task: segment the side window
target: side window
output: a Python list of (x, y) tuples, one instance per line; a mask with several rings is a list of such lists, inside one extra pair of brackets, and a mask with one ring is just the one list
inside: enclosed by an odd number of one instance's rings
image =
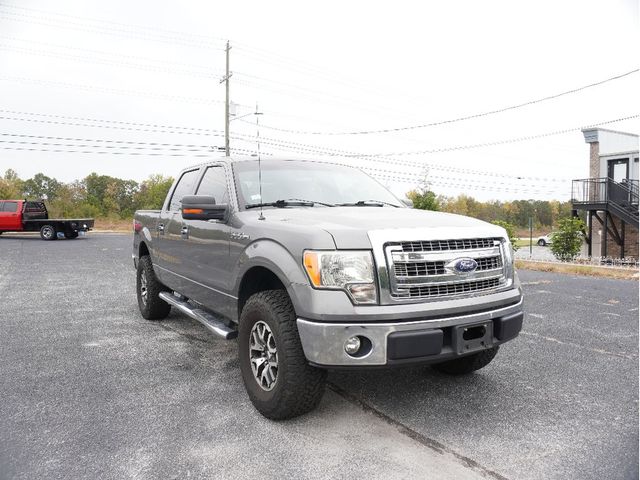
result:
[(208, 167), (198, 188), (197, 195), (207, 195), (215, 197), (216, 204), (225, 204), (229, 203), (229, 196), (228, 192), (225, 172), (223, 166), (211, 166), (213, 167)]
[(184, 196), (189, 195), (193, 193), (198, 176), (199, 170), (192, 170), (184, 173), (181, 177), (174, 191), (171, 199), (169, 203), (169, 211), (179, 211), (181, 207), (181, 201)]
[(18, 208), (18, 202), (14, 202), (9, 201), (5, 202), (4, 201), (3, 211), (6, 212), (13, 213), (17, 212)]

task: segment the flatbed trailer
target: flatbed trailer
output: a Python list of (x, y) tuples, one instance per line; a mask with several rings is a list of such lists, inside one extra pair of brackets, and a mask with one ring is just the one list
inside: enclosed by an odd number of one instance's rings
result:
[(59, 236), (69, 239), (77, 238), (82, 233), (94, 228), (94, 218), (62, 219), (50, 219), (44, 201), (10, 200), (0, 200), (0, 234), (7, 232), (39, 232), (42, 239), (47, 241), (56, 240)]

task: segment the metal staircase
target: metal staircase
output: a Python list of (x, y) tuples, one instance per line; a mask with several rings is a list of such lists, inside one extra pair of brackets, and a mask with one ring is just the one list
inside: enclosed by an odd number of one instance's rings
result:
[(617, 182), (610, 178), (589, 178), (572, 181), (572, 202), (575, 209), (594, 211), (603, 211), (621, 219), (625, 223), (631, 225), (638, 229), (639, 223), (638, 207), (639, 193), (638, 180), (630, 180), (623, 182)]

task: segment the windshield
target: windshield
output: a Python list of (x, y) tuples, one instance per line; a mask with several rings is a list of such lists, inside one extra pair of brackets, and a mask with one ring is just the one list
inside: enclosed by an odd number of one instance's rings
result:
[(393, 194), (375, 180), (358, 169), (332, 164), (310, 161), (276, 160), (262, 160), (262, 197), (260, 194), (258, 164), (257, 160), (234, 163), (239, 202), (242, 206), (293, 199), (332, 205), (341, 204), (354, 204), (361, 202), (360, 206), (375, 205), (375, 201), (399, 207), (405, 207)]

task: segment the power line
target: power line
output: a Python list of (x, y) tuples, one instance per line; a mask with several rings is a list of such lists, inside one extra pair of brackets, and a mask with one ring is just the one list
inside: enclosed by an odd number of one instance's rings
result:
[(187, 103), (208, 104), (220, 104), (224, 102), (210, 98), (183, 96), (132, 90), (118, 89), (92, 85), (78, 84), (48, 80), (36, 79), (24, 77), (0, 76), (0, 80), (22, 83), (26, 83), (50, 85), (55, 87), (72, 89), (76, 91), (82, 90), (87, 91), (94, 91), (118, 95), (130, 96), (146, 98), (167, 100)]
[[(147, 65), (136, 63), (105, 59), (94, 57), (85, 57), (63, 53), (49, 52), (17, 46), (8, 45), (4, 44), (0, 44), (0, 49), (20, 53), (24, 53), (48, 58), (52, 58), (104, 65), (121, 66), (141, 70), (167, 73), (179, 75), (184, 75), (195, 76), (203, 78), (213, 78), (215, 74), (199, 71), (180, 69), (172, 69), (161, 66)], [(210, 68), (210, 71), (221, 71), (219, 70)]]
[[(219, 130), (148, 123), (130, 122), (53, 114), (0, 109), (0, 113), (5, 113), (35, 117), (53, 118), (55, 120), (45, 120), (37, 118), (23, 118), (4, 116), (0, 116), (0, 119), (60, 125), (77, 126), (145, 132), (205, 136), (220, 132)], [(498, 172), (485, 171), (407, 160), (399, 160), (381, 157), (363, 157), (364, 160), (392, 165), (400, 165), (415, 168), (431, 168), (443, 171), (517, 180), (526, 180), (534, 182), (563, 182), (563, 179), (556, 177), (551, 178), (510, 175)], [(310, 153), (343, 158), (353, 157), (356, 153), (344, 150), (265, 137), (260, 137), (266, 142), (277, 147), (287, 147), (303, 149), (305, 153)], [(256, 136), (237, 133), (232, 137), (249, 143), (254, 140)], [(64, 119), (77, 120), (84, 122), (97, 122), (101, 125), (85, 123), (63, 121)]]
[(476, 144), (461, 145), (457, 146), (426, 150), (414, 151), (383, 153), (372, 153), (352, 155), (354, 157), (365, 156), (363, 157), (374, 156), (380, 157), (391, 156), (420, 155), (472, 149), (506, 144), (517, 143), (525, 141), (563, 134), (571, 132), (580, 131), (585, 128), (591, 128), (636, 118), (640, 116), (639, 114), (636, 114), (616, 119), (600, 122), (590, 125), (560, 130), (534, 135), (520, 137), (511, 139), (501, 140)]
[[(97, 139), (43, 135), (17, 134), (3, 132), (0, 136), (5, 137), (19, 138), (21, 140), (0, 140), (0, 143), (28, 146), (63, 147), (88, 149), (106, 149), (117, 154), (122, 154), (126, 152), (114, 152), (118, 150), (138, 150), (167, 151), (174, 152), (179, 151), (207, 153), (215, 153), (209, 145), (151, 142), (105, 139)], [(429, 183), (436, 182), (440, 184), (444, 181), (462, 183), (475, 187), (500, 188), (506, 188), (514, 184), (510, 182), (489, 182), (476, 179), (468, 179), (454, 178), (437, 175), (428, 175)], [(360, 168), (367, 170), (379, 172), (387, 176), (401, 177), (413, 181), (424, 182), (424, 175), (416, 173), (404, 172), (372, 167), (367, 165)], [(51, 142), (47, 140), (55, 140), (67, 142), (84, 142), (81, 144)], [(336, 164), (354, 166), (343, 162), (332, 161)], [(216, 136), (222, 137), (222, 133), (217, 133)], [(31, 148), (21, 148), (25, 150), (31, 150)], [(48, 141), (33, 141), (35, 139)], [(247, 141), (247, 140), (237, 138), (238, 140)], [(91, 145), (96, 142), (100, 145)], [(243, 150), (248, 153), (252, 150)], [(517, 188), (522, 191), (522, 186)]]
[(265, 125), (263, 127), (271, 130), (306, 135), (360, 135), (389, 133), (419, 129), (454, 123), (496, 114), (540, 103), (575, 93), (616, 80), (620, 79), (638, 72), (640, 69), (635, 69), (624, 73), (607, 78), (603, 80), (562, 92), (522, 103), (478, 113), (463, 116), (445, 120), (417, 125), (373, 130), (351, 131), (345, 131), (339, 132), (333, 131), (317, 131), (297, 130), (287, 129)]
[[(183, 32), (178, 32), (171, 34), (153, 33), (156, 29), (149, 27), (121, 24), (114, 22), (83, 17), (76, 17), (58, 13), (39, 11), (46, 14), (42, 15), (27, 13), (18, 13), (11, 11), (7, 11), (7, 8), (27, 8), (4, 5), (0, 5), (0, 17), (8, 18), (9, 20), (58, 28), (63, 28), (131, 39), (146, 40), (204, 48), (214, 49), (219, 48), (221, 41), (212, 36), (207, 40), (197, 40), (189, 37)], [(52, 15), (69, 18), (76, 18), (81, 21), (68, 20), (64, 18), (56, 18)], [(100, 26), (100, 22), (110, 26)], [(93, 22), (95, 25), (88, 25), (87, 22)], [(148, 30), (147, 34), (140, 30)], [(38, 12), (34, 8), (30, 10)]]

